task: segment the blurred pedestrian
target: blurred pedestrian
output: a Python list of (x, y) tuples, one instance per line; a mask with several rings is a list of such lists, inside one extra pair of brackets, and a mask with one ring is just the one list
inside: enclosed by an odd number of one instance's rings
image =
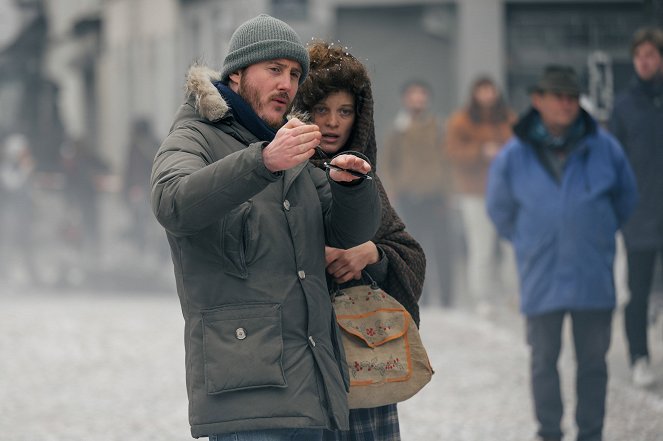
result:
[(35, 165), (28, 138), (24, 135), (19, 133), (15, 133), (8, 136), (5, 140), (0, 161), (0, 272), (5, 280), (14, 285), (25, 286), (33, 281), (34, 268), (33, 255), (33, 222), (34, 202), (33, 185)]
[(128, 230), (128, 236), (138, 251), (144, 254), (147, 250), (153, 252), (157, 249), (148, 249), (155, 223), (150, 211), (149, 196), (150, 187), (149, 183), (151, 170), (154, 157), (159, 146), (159, 141), (153, 132), (150, 122), (144, 118), (137, 118), (132, 124), (123, 185), (123, 196), (130, 213), (130, 222)]
[(420, 80), (410, 80), (401, 89), (402, 105), (386, 138), (382, 156), (382, 177), (386, 190), (412, 235), (423, 246), (427, 261), (426, 278), (422, 304), (440, 303), (444, 306), (452, 305), (454, 297), (453, 269), (454, 249), (450, 178), (443, 150), (443, 122), (430, 111), (431, 86)]
[(73, 247), (77, 249), (80, 257), (87, 263), (92, 259), (98, 258), (100, 249), (99, 192), (101, 179), (109, 173), (109, 167), (87, 141), (82, 138), (73, 139), (61, 148), (61, 163), (65, 178), (65, 197), (67, 204), (70, 208), (68, 223), (65, 227), (65, 232)]
[(548, 66), (531, 92), (531, 108), (514, 127), (515, 136), (497, 156), (490, 168), (487, 195), (488, 211), (500, 234), (512, 242), (516, 253), (521, 289), (521, 310), (526, 317), (528, 343), (531, 349), (531, 377), (535, 411), (539, 425), (538, 434), (542, 440), (562, 440), (561, 424), (563, 409), (557, 364), (561, 346), (562, 325), (565, 316), (570, 314), (577, 363), (576, 384), (577, 403), (575, 412), (579, 441), (600, 441), (602, 436), (608, 375), (605, 357), (610, 344), (612, 315), (615, 304), (613, 269), (615, 234), (633, 210), (637, 200), (635, 179), (621, 147), (579, 104), (580, 86), (574, 69), (564, 66)]
[(512, 126), (516, 120), (516, 114), (509, 109), (495, 83), (490, 77), (483, 76), (476, 79), (471, 87), (467, 105), (452, 114), (447, 123), (445, 144), (447, 156), (452, 165), (452, 175), (454, 179), (454, 189), (457, 193), (466, 245), (466, 272), (467, 288), (471, 298), (480, 313), (490, 312), (499, 296), (510, 290), (515, 290), (515, 270), (511, 251), (504, 247), (491, 223), (485, 208), (485, 191), (489, 165), (508, 139), (512, 136)]
[(623, 145), (637, 179), (640, 196), (640, 201), (633, 215), (624, 228), (623, 234), (626, 248), (630, 297), (625, 309), (624, 321), (632, 369), (632, 378), (635, 385), (643, 387), (653, 384), (655, 378), (650, 366), (647, 331), (648, 325), (648, 306), (657, 257), (663, 257), (663, 67), (663, 31), (659, 28), (642, 28), (635, 33), (630, 46), (636, 75), (627, 89), (620, 94), (616, 100), (610, 122), (610, 129)]
[[(380, 201), (375, 182), (338, 169), (326, 172), (308, 163), (322, 137), (318, 127), (293, 118), (285, 122), (286, 114), (309, 69), (309, 54), (294, 30), (281, 20), (262, 14), (240, 25), (232, 35), (221, 73), (196, 65), (190, 70), (187, 83), (188, 101), (179, 109), (170, 133), (156, 155), (152, 176), (152, 208), (168, 234), (185, 324), (186, 371), (189, 399), (189, 419), (193, 437), (207, 436), (213, 440), (322, 440), (323, 429), (348, 429), (347, 375), (325, 276), (325, 244), (340, 249), (352, 248), (373, 238), (380, 223)], [(341, 154), (330, 160), (330, 164), (362, 174), (371, 172), (371, 164), (355, 154)]]
[[(295, 108), (311, 115), (312, 122), (319, 127), (322, 135), (320, 143), (321, 153), (312, 160), (318, 166), (340, 152), (357, 151), (367, 156), (371, 163), (376, 164), (377, 149), (375, 139), (371, 83), (365, 67), (344, 48), (320, 41), (309, 45), (310, 67), (309, 75), (295, 99)], [(378, 285), (403, 304), (418, 324), (419, 318), (418, 300), (421, 294), (425, 270), (425, 257), (422, 249), (416, 240), (405, 231), (405, 226), (391, 205), (379, 178), (375, 175), (382, 203), (381, 225), (376, 235), (369, 241), (349, 249), (326, 247), (327, 272), (336, 284), (342, 288), (362, 282), (362, 271), (367, 272)], [(401, 440), (396, 403), (375, 408), (350, 410), (350, 431), (326, 431), (324, 440), (396, 441)]]

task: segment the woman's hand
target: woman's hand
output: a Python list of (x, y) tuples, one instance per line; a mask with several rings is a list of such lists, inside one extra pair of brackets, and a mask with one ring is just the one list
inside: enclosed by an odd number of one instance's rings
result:
[(376, 246), (373, 242), (369, 241), (358, 246), (345, 250), (326, 246), (325, 251), (327, 271), (334, 279), (337, 283), (341, 284), (353, 279), (357, 280), (361, 279), (361, 271), (368, 265), (377, 263), (379, 258), (379, 253)]
[[(330, 162), (333, 165), (348, 170), (352, 170), (362, 174), (368, 174), (371, 170), (371, 165), (363, 159), (357, 156), (350, 154), (345, 154), (334, 157)], [(334, 169), (330, 169), (329, 175), (332, 180), (339, 182), (351, 182), (360, 178), (353, 176), (352, 174)]]

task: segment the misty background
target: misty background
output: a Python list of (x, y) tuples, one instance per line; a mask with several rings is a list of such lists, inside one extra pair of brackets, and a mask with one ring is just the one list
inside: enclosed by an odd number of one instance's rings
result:
[[(136, 247), (136, 222), (127, 190), (127, 180), (144, 181), (150, 173), (132, 158), (136, 127), (143, 124), (144, 137), (153, 137), (153, 151), (167, 134), (176, 109), (184, 99), (183, 83), (187, 70), (195, 61), (219, 69), (232, 33), (240, 23), (264, 11), (289, 22), (306, 42), (318, 37), (346, 47), (367, 66), (373, 83), (378, 147), (382, 145), (399, 108), (401, 87), (406, 80), (417, 79), (429, 82), (433, 92), (431, 107), (443, 120), (467, 101), (470, 84), (479, 75), (491, 75), (503, 92), (508, 104), (519, 114), (529, 105), (526, 91), (547, 63), (571, 64), (580, 74), (587, 93), (583, 100), (597, 118), (604, 121), (609, 116), (614, 94), (625, 86), (633, 73), (628, 45), (633, 31), (641, 25), (663, 20), (661, 0), (600, 1), (450, 0), (225, 0), (0, 0), (0, 143), (14, 134), (21, 134), (32, 152), (34, 162), (36, 211), (20, 229), (32, 229), (31, 243), (40, 250), (25, 258), (41, 262), (31, 274), (14, 274), (24, 282), (26, 277), (45, 285), (80, 285), (93, 278), (95, 287), (140, 284), (145, 272), (148, 276), (141, 287), (163, 289), (171, 282), (161, 279), (168, 251), (157, 227)], [(141, 223), (150, 222), (151, 215), (145, 211)]]
[[(432, 109), (443, 120), (467, 102), (470, 85), (479, 74), (494, 78), (511, 108), (521, 114), (528, 106), (527, 88), (534, 83), (547, 63), (571, 64), (579, 74), (585, 91), (581, 103), (601, 122), (608, 120), (614, 97), (633, 76), (629, 43), (634, 30), (645, 24), (663, 24), (663, 0), (0, 0), (0, 148), (18, 144), (29, 147), (30, 203), (10, 205), (0, 198), (0, 360), (0, 438), (11, 432), (11, 439), (33, 439), (15, 425), (37, 424), (40, 439), (107, 439), (142, 439), (134, 433), (166, 434), (163, 439), (187, 439), (181, 319), (165, 234), (153, 218), (143, 192), (149, 178), (149, 160), (167, 134), (175, 112), (183, 100), (186, 70), (197, 61), (219, 70), (232, 32), (243, 22), (263, 11), (288, 22), (305, 42), (320, 38), (345, 47), (367, 66), (372, 81), (378, 149), (383, 144), (400, 106), (400, 88), (407, 80), (420, 79), (432, 86)], [(534, 431), (527, 388), (527, 361), (515, 291), (506, 296), (499, 314), (480, 323), (464, 291), (463, 230), (452, 215), (456, 243), (448, 250), (456, 271), (450, 312), (443, 312), (438, 298), (424, 305), (422, 334), (431, 348), (431, 358), (441, 369), (429, 391), (402, 412), (405, 439), (479, 440), (501, 432), (526, 436)], [(663, 427), (654, 420), (663, 414), (663, 384), (641, 396), (625, 387), (628, 370), (618, 318), (611, 369), (625, 379), (609, 392), (618, 398), (605, 423), (611, 441), (663, 441)], [(660, 371), (663, 334), (663, 296), (660, 261), (652, 301), (652, 353)], [(468, 396), (467, 383), (486, 389), (491, 381), (501, 386), (487, 397), (476, 397), (481, 415), (449, 397)], [(443, 430), (432, 430), (443, 423), (430, 407), (455, 415)], [(459, 345), (495, 357), (479, 362)], [(452, 371), (463, 371), (467, 377), (443, 384)], [(484, 375), (471, 376), (477, 366), (493, 369)], [(470, 423), (483, 428), (480, 436), (466, 428)], [(627, 413), (641, 407), (643, 421)], [(623, 260), (617, 283), (624, 290)], [(448, 364), (455, 357), (462, 366)], [(447, 398), (443, 406), (434, 396)]]

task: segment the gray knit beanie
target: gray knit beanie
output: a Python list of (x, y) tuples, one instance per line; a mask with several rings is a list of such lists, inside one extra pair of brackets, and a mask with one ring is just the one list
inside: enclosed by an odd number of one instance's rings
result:
[(265, 14), (261, 14), (243, 23), (237, 28), (231, 37), (228, 52), (224, 61), (221, 73), (223, 82), (228, 83), (229, 75), (240, 69), (259, 62), (274, 59), (284, 58), (296, 61), (301, 65), (302, 73), (299, 82), (300, 86), (308, 75), (309, 67), (309, 57), (308, 52), (298, 35), (289, 25), (282, 21)]

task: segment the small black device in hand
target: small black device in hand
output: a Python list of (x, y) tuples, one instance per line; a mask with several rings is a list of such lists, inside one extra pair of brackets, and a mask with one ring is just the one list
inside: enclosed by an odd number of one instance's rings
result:
[(328, 169), (332, 169), (345, 172), (362, 179), (372, 180), (373, 179), (370, 175), (361, 173), (353, 170), (345, 169), (327, 162), (324, 162), (324, 167)]

